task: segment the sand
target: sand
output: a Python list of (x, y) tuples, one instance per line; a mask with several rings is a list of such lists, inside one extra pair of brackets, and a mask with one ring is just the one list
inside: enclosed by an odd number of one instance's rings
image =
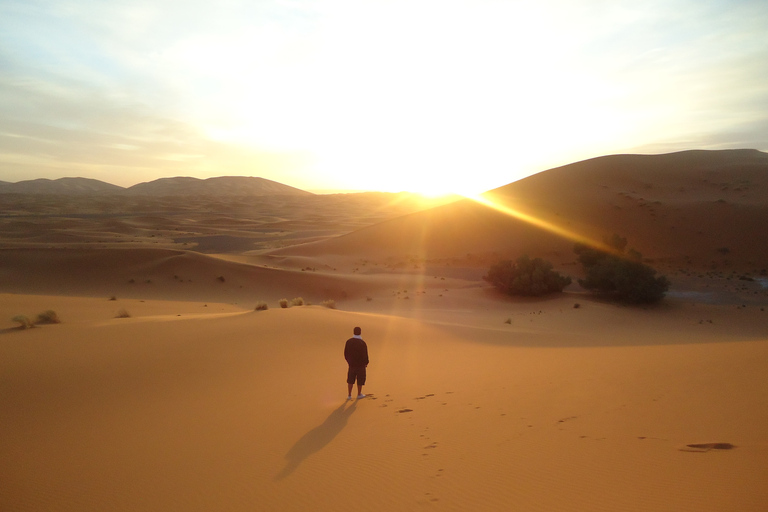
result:
[[(570, 297), (539, 304), (507, 304), (495, 311), (496, 323), (461, 323), (449, 312), (421, 321), (382, 313), (356, 313), (309, 306), (255, 312), (221, 304), (7, 295), (0, 296), (1, 311), (57, 309), (65, 322), (22, 331), (6, 329), (2, 332), (2, 454), (0, 502), (4, 510), (253, 510), (337, 510), (363, 503), (364, 510), (414, 510), (423, 506), (441, 510), (762, 510), (768, 499), (767, 455), (768, 391), (763, 383), (768, 364), (767, 313), (746, 307), (733, 316), (718, 306), (677, 304), (660, 311), (636, 311), (588, 301), (575, 310)], [(346, 402), (342, 348), (354, 325), (361, 325), (370, 348), (371, 362), (365, 400)], [(735, 448), (686, 451), (687, 444), (730, 443)], [(132, 311), (132, 318), (112, 318), (119, 307)]]
[[(142, 219), (114, 214), (77, 220), (70, 211), (0, 219), (0, 511), (337, 510), (760, 511), (768, 504), (768, 384), (768, 285), (750, 263), (762, 262), (761, 244), (748, 240), (738, 246), (738, 258), (703, 264), (714, 238), (698, 251), (702, 267), (679, 268), (686, 255), (671, 255), (666, 268), (674, 285), (662, 304), (632, 308), (595, 298), (573, 284), (561, 295), (536, 300), (502, 296), (483, 281), (486, 257), (459, 257), (463, 239), (436, 241), (422, 259), (413, 254), (341, 249), (352, 241), (403, 241), (402, 221), (371, 219), (371, 227), (344, 225), (360, 204), (348, 197), (334, 199), (333, 218), (295, 214), (280, 239), (308, 241), (322, 228), (334, 233), (312, 243), (259, 251), (241, 244), (269, 219), (290, 217), (277, 207), (263, 217), (237, 209), (181, 216), (173, 205)], [(371, 357), (365, 399), (347, 401), (343, 347), (354, 326), (361, 326)], [(218, 252), (190, 251), (166, 231), (174, 221), (190, 238), (233, 237), (211, 242)], [(19, 330), (13, 316), (36, 314), (54, 309), (62, 322)], [(686, 233), (721, 222), (699, 216), (677, 225)], [(563, 254), (557, 268), (577, 276), (572, 256)], [(280, 308), (279, 299), (301, 297), (312, 305)], [(493, 235), (487, 223), (477, 221), (475, 237)], [(448, 206), (409, 218), (440, 217)], [(699, 189), (696, 204), (716, 202)], [(464, 206), (457, 205), (452, 218), (461, 220)], [(149, 236), (155, 229), (163, 240), (155, 245)], [(253, 309), (260, 300), (269, 304), (266, 312)], [(740, 236), (756, 239), (748, 224)], [(112, 226), (114, 242), (101, 242)], [(536, 243), (546, 246), (550, 235), (542, 234)], [(641, 240), (654, 230), (637, 228)], [(468, 231), (475, 218), (456, 226)], [(44, 209), (50, 200), (26, 208)], [(743, 200), (759, 207), (755, 196)]]

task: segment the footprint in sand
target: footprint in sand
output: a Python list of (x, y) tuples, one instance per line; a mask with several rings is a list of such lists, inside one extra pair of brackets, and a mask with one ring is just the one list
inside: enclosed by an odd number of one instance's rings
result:
[(711, 450), (730, 450), (735, 448), (736, 446), (730, 443), (698, 443), (694, 444), (688, 444), (683, 447), (679, 448), (680, 451), (695, 452), (707, 452)]

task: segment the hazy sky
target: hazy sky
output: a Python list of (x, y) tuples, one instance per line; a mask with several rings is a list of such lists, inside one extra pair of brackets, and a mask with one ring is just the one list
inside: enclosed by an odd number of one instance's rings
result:
[(183, 0), (0, 0), (0, 180), (13, 181), (42, 177), (85, 176), (124, 186), (167, 176), (255, 175), (308, 190), (346, 189), (480, 192), (557, 165), (613, 153), (661, 153), (685, 149), (768, 148), (768, 3), (764, 1), (653, 0), (535, 1), (477, 0)]

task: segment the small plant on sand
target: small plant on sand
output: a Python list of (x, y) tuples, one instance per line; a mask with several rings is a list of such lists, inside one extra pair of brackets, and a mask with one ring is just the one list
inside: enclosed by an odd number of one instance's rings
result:
[(279, 306), (282, 308), (288, 308), (289, 306), (289, 301), (286, 299), (280, 299), (279, 302)]
[(117, 299), (117, 297), (113, 295), (114, 296), (112, 296), (107, 300), (112, 301), (116, 301)]
[(640, 253), (631, 249), (625, 253), (627, 239), (615, 234), (603, 240), (608, 250), (597, 248), (577, 243), (574, 249), (584, 269), (586, 277), (578, 282), (584, 288), (591, 291), (611, 296), (621, 301), (631, 303), (652, 303), (657, 302), (663, 298), (670, 285), (669, 280), (664, 276), (656, 276), (656, 270), (642, 262), (642, 257)]
[(510, 260), (500, 261), (491, 267), (484, 279), (501, 291), (512, 295), (539, 296), (555, 292), (560, 292), (571, 283), (571, 278), (562, 276), (553, 270), (553, 265), (549, 262), (540, 258), (531, 259), (526, 255), (519, 257), (515, 262)]
[(128, 312), (128, 311), (124, 309), (121, 309), (117, 312), (116, 317), (117, 318), (130, 318), (131, 316)]
[(38, 324), (57, 324), (61, 322), (61, 321), (56, 312), (52, 310), (48, 310), (38, 314), (36, 322)]
[(23, 315), (17, 315), (12, 318), (12, 321), (18, 323), (20, 329), (26, 329), (34, 327), (34, 325), (27, 316)]
[(320, 304), (323, 306), (330, 309), (336, 309), (336, 305), (335, 300), (329, 299), (324, 301)]
[(304, 299), (301, 297), (298, 297), (291, 299), (291, 305), (294, 306), (303, 306), (305, 303)]
[(255, 311), (263, 311), (268, 310), (268, 306), (266, 302), (260, 301), (256, 303), (255, 307)]

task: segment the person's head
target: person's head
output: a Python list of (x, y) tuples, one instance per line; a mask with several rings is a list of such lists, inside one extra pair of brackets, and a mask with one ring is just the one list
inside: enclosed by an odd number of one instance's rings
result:
[(355, 327), (353, 331), (354, 335), (361, 335), (361, 328), (359, 327)]

